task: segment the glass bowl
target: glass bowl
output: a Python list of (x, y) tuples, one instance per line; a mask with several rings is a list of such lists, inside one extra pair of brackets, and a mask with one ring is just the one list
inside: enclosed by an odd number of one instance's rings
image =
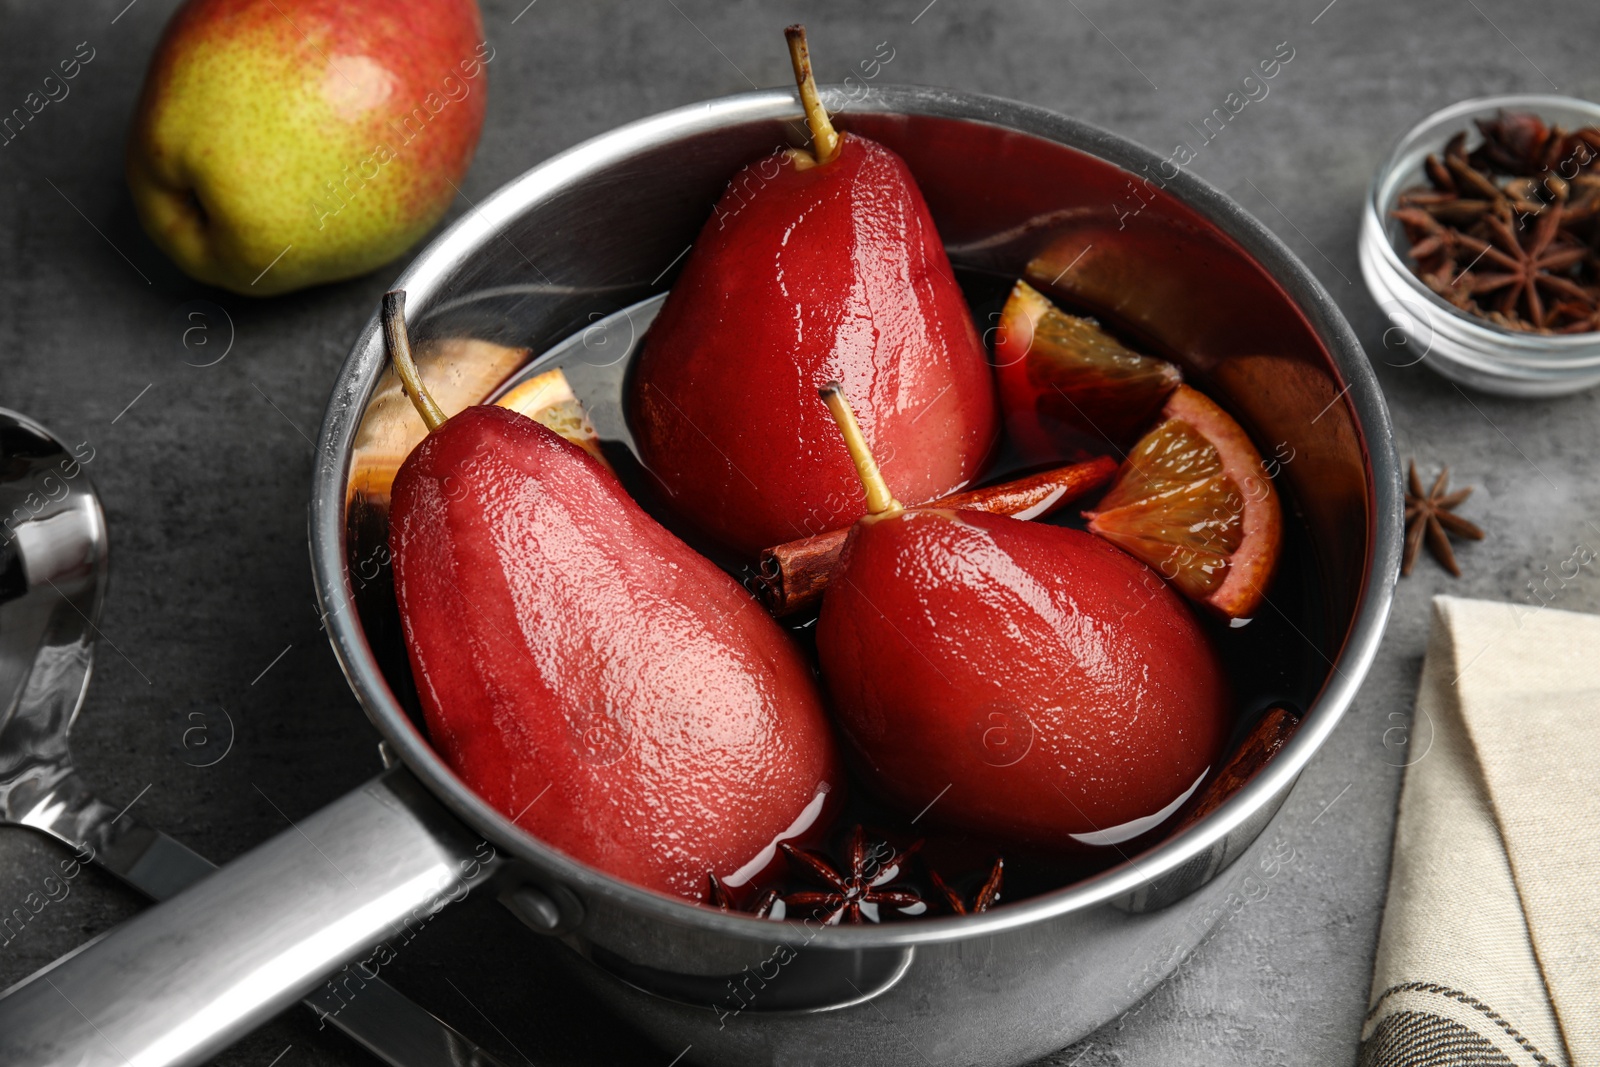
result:
[(1362, 273), (1373, 298), (1391, 322), (1384, 335), (1384, 360), (1394, 367), (1424, 363), (1446, 378), (1494, 394), (1530, 397), (1561, 395), (1600, 385), (1600, 331), (1574, 334), (1538, 334), (1507, 329), (1460, 310), (1435, 294), (1411, 269), (1404, 230), (1391, 216), (1401, 191), (1426, 182), (1422, 164), (1428, 153), (1440, 153), (1455, 132), (1467, 130), (1469, 151), (1483, 141), (1473, 120), (1492, 117), (1501, 110), (1530, 112), (1569, 130), (1600, 123), (1600, 104), (1555, 95), (1508, 95), (1466, 100), (1432, 114), (1403, 135), (1376, 172), (1364, 206), (1358, 251)]

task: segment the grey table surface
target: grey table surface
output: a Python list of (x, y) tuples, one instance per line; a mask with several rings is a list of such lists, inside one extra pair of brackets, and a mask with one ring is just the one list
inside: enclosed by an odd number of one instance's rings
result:
[[(1236, 912), (1173, 977), (1127, 1015), (1041, 1064), (1353, 1064), (1382, 907), (1402, 753), (1384, 733), (1409, 717), (1435, 593), (1520, 601), (1581, 542), (1600, 545), (1599, 394), (1520, 402), (1464, 392), (1384, 349), (1385, 320), (1363, 287), (1356, 263), (1357, 214), (1368, 179), (1392, 140), (1424, 114), (1461, 98), (1508, 91), (1600, 97), (1600, 7), (1577, 0), (1316, 0), (1139, 4), (915, 0), (877, 4), (710, 3), (705, 0), (487, 0), (483, 22), (495, 49), (486, 129), (463, 194), (474, 201), (557, 151), (625, 121), (696, 100), (789, 81), (779, 28), (805, 20), (822, 81), (842, 80), (853, 58), (890, 43), (893, 80), (978, 90), (1069, 112), (1166, 152), (1284, 41), (1295, 58), (1193, 166), (1275, 230), (1333, 293), (1370, 352), (1393, 411), (1400, 455), (1478, 489), (1463, 509), (1490, 537), (1459, 552), (1467, 575), (1456, 581), (1426, 559), (1400, 587), (1384, 647), (1353, 709), (1304, 775), (1275, 825), (1298, 857), (1264, 897)], [(208, 290), (181, 276), (139, 231), (122, 178), (123, 141), (145, 66), (174, 0), (107, 0), (77, 6), (8, 0), (0, 8), (0, 109), (10, 110), (83, 41), (95, 52), (66, 99), (49, 106), (0, 156), (0, 401), (96, 449), (90, 469), (108, 510), (115, 567), (93, 686), (74, 738), (79, 766), (97, 789), (219, 860), (242, 853), (378, 770), (375, 733), (355, 706), (317, 624), (304, 539), (312, 444), (332, 376), (399, 264), (356, 281), (259, 303)], [(570, 988), (520, 961), (524, 930), (496, 904), (475, 898), (441, 916), (385, 975), (433, 1010), (516, 1063), (666, 1065), (670, 1058)], [(137, 898), (92, 870), (0, 951), (1, 987), (136, 912)], [(215, 1061), (245, 1067), (369, 1064), (366, 1054), (294, 1010), (241, 1041)], [(0, 829), (0, 909), (18, 905), (64, 851), (25, 830)], [(233, 323), (233, 349), (214, 367), (185, 365), (182, 308), (197, 298), (220, 303)], [(215, 718), (220, 708), (237, 724), (234, 749), (215, 767), (190, 767), (178, 741), (192, 711)], [(1586, 574), (1562, 589), (1555, 607), (1600, 610), (1600, 584)]]

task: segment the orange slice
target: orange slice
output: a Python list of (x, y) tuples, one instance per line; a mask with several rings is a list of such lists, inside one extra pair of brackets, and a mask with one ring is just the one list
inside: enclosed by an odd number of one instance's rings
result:
[(1230, 620), (1247, 620), (1260, 607), (1281, 551), (1282, 523), (1280, 504), (1271, 480), (1265, 476), (1259, 453), (1239, 424), (1213, 401), (1189, 386), (1178, 386), (1162, 409), (1164, 420), (1141, 439), (1129, 453), (1117, 479), (1095, 512), (1085, 513), (1091, 530), (1153, 567), (1184, 594)]
[[(357, 496), (386, 510), (394, 477), (404, 460), (429, 432), (390, 365), (381, 375), (355, 438), (349, 491), (353, 500)], [(474, 338), (436, 338), (415, 343), (414, 356), (423, 380), (442, 410), (449, 416), (479, 402), (530, 360), (529, 349), (513, 348)]]
[(1003, 310), (994, 343), (1000, 398), (1012, 440), (1032, 458), (1067, 458), (1083, 451), (1103, 453), (1108, 443), (1119, 450), (1125, 447), (1153, 420), (1165, 399), (1182, 380), (1175, 364), (1130, 350), (1102, 329), (1097, 320), (1065, 314), (1025, 281), (1017, 282)]
[(494, 401), (496, 405), (517, 411), (548, 427), (586, 451), (609, 470), (611, 466), (602, 452), (598, 435), (586, 411), (572, 389), (562, 370), (554, 369), (524, 381)]
[[(357, 433), (353, 452), (350, 494), (386, 508), (394, 476), (405, 459), (428, 432), (391, 368), (382, 375)], [(441, 409), (450, 416), (484, 399), (529, 361), (530, 351), (472, 338), (443, 338), (418, 343), (414, 356), (423, 378)], [(521, 383), (494, 402), (544, 423), (610, 467), (600, 451), (598, 436), (564, 374), (557, 368)]]

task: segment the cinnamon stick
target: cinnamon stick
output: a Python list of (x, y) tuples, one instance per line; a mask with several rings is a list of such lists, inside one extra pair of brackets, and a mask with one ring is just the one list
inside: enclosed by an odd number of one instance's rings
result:
[[(955, 494), (921, 506), (981, 511), (1029, 520), (1043, 517), (1110, 482), (1118, 466), (1109, 456), (1046, 471), (1010, 482)], [(756, 593), (774, 617), (788, 615), (819, 602), (843, 547), (849, 529), (841, 529), (775, 546), (762, 552)]]
[(1292, 737), (1300, 725), (1300, 719), (1282, 705), (1276, 705), (1269, 709), (1233, 755), (1206, 787), (1177, 828), (1186, 828), (1212, 812), (1246, 785)]

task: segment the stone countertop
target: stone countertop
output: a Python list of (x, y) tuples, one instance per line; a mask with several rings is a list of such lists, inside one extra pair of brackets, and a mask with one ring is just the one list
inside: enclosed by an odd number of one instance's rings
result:
[[(842, 80), (852, 58), (887, 42), (895, 53), (886, 81), (950, 85), (1072, 112), (1166, 153), (1285, 41), (1294, 58), (1192, 166), (1276, 231), (1333, 293), (1372, 355), (1393, 411), (1400, 455), (1478, 489), (1461, 512), (1488, 530), (1488, 541), (1459, 549), (1466, 577), (1455, 581), (1426, 558), (1400, 587), (1384, 648), (1351, 712), (1303, 776), (1272, 831), (1295, 848), (1295, 862), (1135, 1010), (1041, 1065), (1353, 1064), (1382, 904), (1403, 749), (1385, 731), (1408, 722), (1434, 593), (1521, 601), (1582, 543), (1600, 546), (1600, 484), (1593, 475), (1600, 432), (1600, 393), (1520, 402), (1464, 392), (1384, 348), (1386, 321), (1364, 289), (1356, 263), (1357, 218), (1368, 180), (1393, 139), (1428, 112), (1462, 98), (1514, 91), (1600, 97), (1600, 7), (1543, 0), (1364, 0), (1123, 4), (941, 0), (871, 5), (487, 0), (483, 20), (495, 50), (486, 131), (454, 214), (552, 153), (619, 124), (666, 108), (749, 88), (790, 84), (779, 27), (806, 21), (822, 81)], [(10, 111), (84, 41), (94, 52), (64, 99), (49, 106), (0, 153), (0, 401), (95, 449), (90, 469), (109, 513), (114, 571), (94, 681), (73, 741), (81, 772), (98, 790), (220, 861), (235, 856), (377, 772), (376, 736), (354, 704), (317, 623), (304, 542), (312, 443), (333, 374), (398, 266), (352, 282), (259, 303), (202, 288), (176, 272), (139, 231), (121, 175), (122, 143), (144, 68), (174, 0), (65, 5), (13, 0), (0, 13), (0, 110)], [(385, 973), (399, 988), (507, 1058), (544, 1064), (659, 1063), (671, 1060), (568, 986), (519, 960), (520, 925), (497, 904), (476, 898), (441, 915)], [(137, 910), (135, 895), (89, 869), (0, 952), (0, 987), (20, 978)], [(216, 1058), (230, 1067), (365, 1065), (373, 1060), (296, 1008)], [(66, 852), (27, 831), (0, 829), (0, 909), (18, 904)], [(212, 367), (184, 363), (185, 306), (200, 298), (221, 305), (232, 325), (232, 350)], [(194, 712), (214, 718), (220, 708), (237, 727), (232, 751), (212, 768), (188, 766), (178, 740)], [(1557, 607), (1600, 610), (1600, 583), (1586, 571), (1557, 589)]]

